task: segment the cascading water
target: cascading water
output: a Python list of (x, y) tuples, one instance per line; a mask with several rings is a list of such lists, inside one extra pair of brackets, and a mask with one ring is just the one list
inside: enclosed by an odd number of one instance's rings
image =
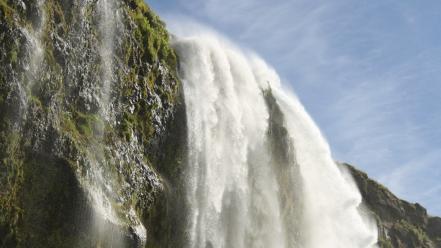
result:
[(113, 0), (101, 0), (97, 2), (98, 6), (98, 10), (100, 18), (100, 25), (99, 25), (101, 41), (102, 43), (100, 47), (101, 67), (102, 95), (100, 102), (102, 106), (100, 106), (102, 113), (106, 119), (110, 118), (110, 111), (109, 107), (110, 99), (111, 92), (114, 80), (113, 63), (114, 52), (115, 50), (114, 45), (116, 37), (117, 26), (121, 21), (119, 12), (116, 6), (117, 2)]
[[(100, 98), (98, 98), (99, 108), (99, 115), (104, 121), (109, 121), (109, 109), (110, 97), (113, 84), (113, 76), (114, 72), (113, 67), (114, 45), (116, 22), (119, 16), (113, 0), (99, 0), (97, 3), (97, 8), (99, 23), (98, 27), (100, 40), (99, 51), (99, 55), (101, 60), (100, 67), (101, 71), (97, 79), (100, 85)], [(104, 232), (106, 223), (101, 221), (103, 219), (114, 224), (119, 224), (119, 220), (112, 208), (111, 203), (106, 194), (114, 194), (112, 187), (104, 178), (105, 170), (104, 164), (107, 162), (104, 155), (103, 138), (103, 130), (100, 130), (99, 135), (96, 137), (100, 145), (97, 147), (90, 147), (89, 156), (92, 161), (86, 188), (87, 188), (91, 196), (97, 214), (95, 222), (95, 229), (98, 229), (98, 234), (103, 236), (102, 232)], [(113, 15), (115, 12), (115, 18)]]
[(28, 62), (25, 66), (25, 76), (26, 84), (22, 83), (18, 85), (22, 103), (24, 107), (22, 115), (24, 117), (28, 116), (27, 115), (28, 106), (29, 102), (29, 98), (28, 93), (32, 91), (33, 86), (40, 80), (41, 72), (40, 74), (41, 65), (43, 58), (44, 49), (41, 41), (42, 39), (42, 34), (46, 21), (46, 15), (44, 7), (44, 2), (45, 1), (41, 0), (36, 1), (37, 17), (36, 23), (33, 29), (25, 28), (21, 28), (21, 31), (26, 39), (29, 53)]
[[(146, 239), (146, 230), (132, 207), (125, 214), (126, 221), (122, 220), (112, 205), (119, 200), (114, 186), (115, 182), (111, 170), (113, 161), (105, 155), (107, 148), (105, 144), (105, 131), (103, 126), (98, 126), (99, 131), (95, 138), (98, 140), (98, 146), (90, 146), (88, 153), (88, 159), (91, 165), (86, 179), (83, 183), (89, 194), (95, 209), (92, 231), (92, 235), (97, 235), (99, 240), (112, 239), (109, 244), (116, 247), (126, 247), (120, 228), (129, 222), (134, 233), (139, 242), (138, 246), (142, 246)], [(115, 44), (118, 38), (117, 35), (124, 33), (121, 17), (121, 8), (120, 1), (116, 0), (99, 0), (96, 4), (99, 22), (98, 26), (99, 34), (99, 56), (101, 61), (100, 66), (101, 71), (98, 75), (99, 87), (100, 91), (98, 101), (99, 111), (99, 115), (103, 122), (113, 125), (115, 116), (115, 111), (113, 105), (112, 93), (116, 83), (114, 63), (115, 55)], [(112, 230), (109, 231), (109, 223)]]
[(188, 137), (187, 199), (189, 204), (187, 218), (188, 248), (226, 248), (255, 247), (276, 248), (293, 247), (316, 248), (341, 248), (376, 247), (377, 237), (376, 225), (363, 211), (361, 197), (355, 185), (343, 169), (339, 168), (333, 160), (327, 143), (297, 98), (282, 88), (277, 74), (256, 56), (245, 54), (214, 34), (207, 32), (201, 34), (183, 35), (175, 41), (174, 45), (181, 59), (180, 68), (183, 83), (187, 113)]

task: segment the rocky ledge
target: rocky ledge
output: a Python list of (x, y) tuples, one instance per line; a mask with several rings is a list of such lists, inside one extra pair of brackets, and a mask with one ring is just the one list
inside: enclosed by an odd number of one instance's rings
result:
[(357, 170), (354, 166), (347, 164), (342, 164), (347, 167), (352, 174), (359, 188), (364, 200), (365, 205), (371, 210), (377, 221), (379, 229), (379, 244), (381, 248), (437, 248), (441, 247), (441, 218), (429, 216), (425, 208), (417, 203), (412, 204), (397, 197), (382, 185), (371, 179), (364, 172)]

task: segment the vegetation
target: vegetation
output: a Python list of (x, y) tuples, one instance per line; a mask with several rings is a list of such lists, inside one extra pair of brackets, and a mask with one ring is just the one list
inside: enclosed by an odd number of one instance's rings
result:
[(431, 242), (429, 238), (425, 232), (419, 227), (415, 226), (404, 220), (401, 220), (393, 225), (393, 230), (401, 234), (403, 239), (408, 239), (408, 243), (409, 242), (415, 245), (415, 247), (419, 246), (426, 247), (430, 247)]
[(1, 16), (5, 17), (5, 21), (9, 22), (8, 23), (12, 22), (13, 19), (12, 18), (14, 13), (14, 9), (8, 4), (6, 0), (0, 0), (0, 16)]

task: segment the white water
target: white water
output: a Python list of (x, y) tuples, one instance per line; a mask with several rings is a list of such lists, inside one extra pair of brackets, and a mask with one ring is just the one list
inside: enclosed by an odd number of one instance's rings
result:
[(22, 34), (26, 37), (27, 47), (29, 54), (29, 58), (28, 63), (24, 65), (25, 73), (25, 81), (18, 85), (21, 99), (21, 102), (24, 107), (22, 111), (22, 116), (26, 118), (29, 105), (29, 94), (31, 94), (32, 89), (38, 82), (41, 78), (41, 69), (44, 58), (44, 48), (42, 44), (42, 39), (43, 31), (45, 27), (46, 23), (46, 13), (44, 5), (45, 4), (44, 0), (39, 0), (35, 3), (38, 11), (37, 23), (34, 28), (24, 27), (20, 28)]
[[(109, 168), (108, 162), (104, 155), (104, 146), (100, 145), (97, 147), (91, 147), (88, 155), (91, 165), (88, 177), (88, 181), (84, 182), (92, 201), (95, 212), (94, 220), (93, 235), (98, 235), (100, 240), (108, 237), (108, 228), (109, 222), (119, 228), (126, 224), (130, 224), (141, 243), (145, 243), (146, 239), (146, 230), (133, 208), (126, 212), (125, 218), (131, 223), (125, 223), (118, 215), (112, 205), (112, 200), (117, 194), (112, 181), (104, 176), (110, 172), (103, 168)], [(99, 79), (102, 93), (99, 102), (99, 113), (102, 119), (109, 123), (113, 123), (115, 111), (112, 108), (112, 95), (113, 89), (116, 85), (114, 62), (117, 36), (122, 34), (124, 30), (118, 30), (123, 28), (121, 17), (120, 1), (116, 0), (98, 0), (97, 5), (97, 11), (99, 15), (99, 23), (98, 27), (100, 36), (99, 53), (101, 60), (101, 70)], [(110, 243), (115, 247), (124, 247), (123, 238), (120, 233), (114, 232)], [(104, 142), (104, 130), (100, 130), (98, 135), (95, 138), (100, 142)]]
[[(344, 170), (339, 169), (333, 159), (328, 145), (318, 129), (295, 96), (282, 88), (276, 72), (254, 55), (246, 54), (224, 40), (209, 32), (202, 32), (198, 34), (182, 35), (174, 43), (180, 58), (181, 77), (183, 81), (188, 123), (188, 142), (187, 197), (189, 208), (187, 229), (189, 248), (278, 248), (293, 247), (316, 248), (359, 248), (376, 247), (377, 233), (375, 222), (361, 213), (361, 196), (351, 178)], [(270, 112), (262, 90), (270, 88), (284, 121), (280, 124), (288, 131), (282, 136), (275, 137), (269, 132)], [(280, 159), (280, 154), (272, 149), (274, 142), (281, 142), (282, 138), (286, 140), (286, 159)]]
[(97, 3), (97, 8), (100, 19), (99, 28), (101, 40), (100, 50), (99, 51), (101, 59), (101, 70), (102, 92), (102, 96), (100, 100), (100, 107), (103, 115), (108, 122), (111, 117), (110, 99), (114, 83), (114, 68), (113, 70), (114, 63), (115, 43), (117, 27), (123, 25), (120, 25), (121, 22), (120, 11), (117, 7), (118, 1), (114, 0), (99, 0)]
[[(110, 99), (110, 93), (113, 85), (112, 81), (113, 71), (113, 63), (115, 31), (115, 25), (118, 15), (114, 5), (114, 0), (99, 0), (97, 3), (97, 9), (99, 16), (99, 22), (100, 44), (99, 54), (101, 58), (101, 71), (100, 76), (102, 96), (99, 100), (100, 106), (99, 113), (103, 119), (107, 119), (108, 107)], [(106, 182), (104, 175), (103, 166), (106, 162), (104, 157), (103, 146), (92, 148), (88, 156), (91, 161), (90, 171), (88, 177), (89, 182), (85, 182), (94, 206), (97, 216), (95, 216), (97, 224), (96, 229), (103, 229), (106, 223), (102, 223), (100, 219), (119, 225), (119, 220), (111, 205), (109, 198), (105, 192), (114, 193), (110, 182)], [(95, 136), (101, 143), (103, 139), (102, 134)], [(93, 161), (96, 156), (100, 157), (99, 161)], [(115, 12), (117, 17), (112, 17)]]

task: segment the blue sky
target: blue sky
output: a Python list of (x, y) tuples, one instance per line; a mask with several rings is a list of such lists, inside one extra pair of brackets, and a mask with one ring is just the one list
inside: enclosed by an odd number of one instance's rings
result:
[(412, 202), (419, 202), (428, 208), (430, 214), (441, 216), (441, 1), (435, 0), (419, 1), (393, 0), (239, 0), (149, 0), (149, 4), (165, 21), (176, 15), (189, 17), (222, 33), (241, 46), (255, 51), (277, 70), (282, 79), (295, 91), (330, 143), (335, 159), (351, 163), (365, 171), (372, 177), (384, 184), (399, 196)]

